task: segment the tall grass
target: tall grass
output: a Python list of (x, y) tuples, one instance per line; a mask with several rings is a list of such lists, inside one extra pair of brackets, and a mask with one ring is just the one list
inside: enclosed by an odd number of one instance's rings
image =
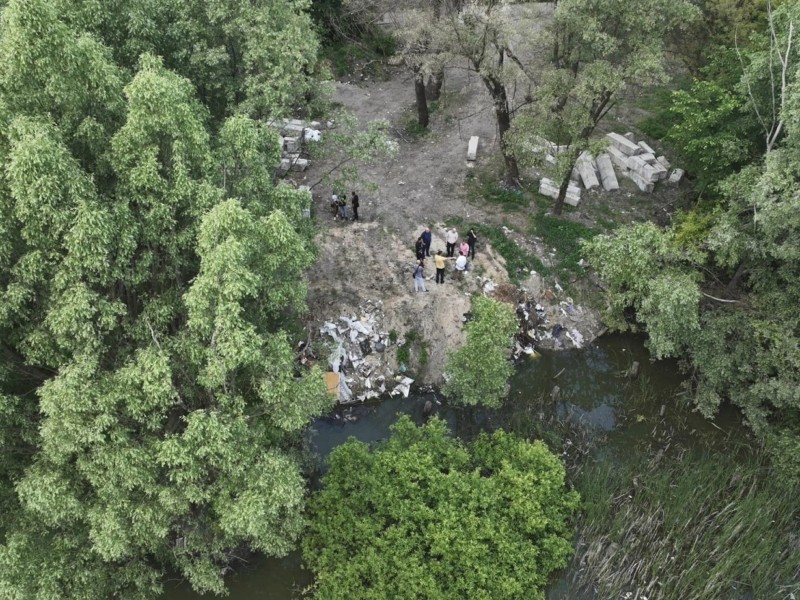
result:
[(767, 599), (789, 599), (800, 594), (800, 505), (797, 501), (797, 491), (770, 478), (765, 461), (760, 456), (692, 453), (679, 458), (650, 459), (612, 468), (610, 462), (593, 462), (585, 466), (577, 486), (584, 500), (584, 524), (578, 552), (582, 566), (580, 576), (584, 584), (595, 588), (602, 598), (632, 597), (669, 600), (676, 599), (710, 600), (748, 598)]

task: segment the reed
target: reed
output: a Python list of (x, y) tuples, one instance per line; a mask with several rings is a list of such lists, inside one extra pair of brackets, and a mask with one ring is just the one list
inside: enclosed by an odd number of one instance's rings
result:
[(593, 460), (586, 464), (576, 485), (585, 501), (576, 558), (582, 567), (575, 576), (584, 586), (594, 588), (602, 598), (694, 599), (707, 600), (748, 598), (786, 600), (800, 595), (800, 506), (796, 500), (798, 491), (772, 478), (763, 456), (751, 453), (697, 453), (664, 458), (661, 454), (612, 466), (610, 461)]

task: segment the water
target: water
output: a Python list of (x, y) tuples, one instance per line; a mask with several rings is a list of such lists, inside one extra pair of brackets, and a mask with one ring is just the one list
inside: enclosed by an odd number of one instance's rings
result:
[[(651, 362), (642, 337), (629, 335), (606, 335), (582, 350), (543, 353), (538, 360), (528, 359), (512, 377), (508, 403), (500, 410), (466, 409), (437, 405), (437, 416), (446, 420), (452, 432), (466, 440), (483, 430), (501, 427), (513, 430), (525, 429), (526, 419), (536, 419), (544, 407), (554, 407), (561, 416), (585, 425), (600, 439), (604, 460), (616, 460), (628, 453), (641, 451), (651, 440), (656, 426), (669, 428), (672, 436), (688, 445), (723, 442), (727, 437), (741, 433), (740, 418), (734, 410), (723, 411), (714, 423), (691, 411), (681, 390), (682, 378), (674, 361)], [(425, 400), (437, 401), (433, 393), (388, 399), (376, 404), (353, 407), (316, 421), (309, 434), (311, 443), (322, 458), (351, 436), (367, 443), (386, 438), (399, 413), (409, 414), (419, 424)], [(300, 597), (298, 592), (313, 582), (311, 574), (302, 568), (299, 554), (295, 553), (284, 559), (255, 559), (228, 579), (231, 600), (289, 600)], [(591, 600), (591, 595), (581, 595), (570, 587), (571, 573), (567, 569), (548, 590), (548, 600)], [(193, 593), (185, 583), (168, 584), (163, 600), (195, 600), (208, 597)], [(639, 377), (633, 381), (624, 375), (634, 361), (640, 362)], [(549, 401), (554, 384), (560, 388), (559, 401), (555, 406)]]

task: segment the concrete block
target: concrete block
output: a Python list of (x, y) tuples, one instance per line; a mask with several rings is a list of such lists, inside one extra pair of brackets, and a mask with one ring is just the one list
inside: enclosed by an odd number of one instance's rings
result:
[(598, 155), (596, 162), (600, 176), (600, 180), (603, 187), (606, 191), (614, 191), (619, 189), (619, 185), (610, 156), (606, 153)]
[(301, 146), (299, 139), (295, 137), (284, 137), (284, 143), (283, 147), (284, 151), (290, 152), (294, 153), (299, 151)]
[(285, 175), (290, 170), (292, 162), (290, 158), (283, 158), (280, 162), (276, 169), (278, 175), (281, 176)]
[(638, 155), (639, 159), (640, 158), (649, 164), (653, 164), (656, 163), (656, 157), (651, 153), (646, 153), (648, 152)]
[(654, 188), (654, 183), (646, 179), (633, 170), (629, 170), (624, 174), (628, 177), (633, 181), (641, 191), (648, 193), (652, 192)]
[(639, 146), (630, 140), (614, 132), (606, 134), (606, 136), (611, 142), (611, 144), (627, 156), (631, 156), (644, 153), (644, 150)]
[(646, 181), (651, 182), (658, 181), (659, 177), (654, 167), (640, 158), (639, 156), (629, 156), (627, 162), (628, 169), (635, 172)]
[(669, 175), (668, 183), (672, 185), (678, 185), (682, 179), (685, 173), (684, 169), (677, 168)]
[(626, 132), (623, 137), (633, 142), (635, 138), (634, 134), (631, 132)]
[(579, 173), (584, 186), (587, 190), (600, 186), (595, 170), (594, 160), (588, 152), (583, 152), (579, 157), (576, 163), (576, 167)]
[(653, 165), (651, 165), (655, 172), (656, 176), (659, 181), (666, 179), (668, 175), (668, 170), (656, 161)]
[[(542, 178), (540, 181), (539, 193), (557, 200), (559, 190), (559, 186), (554, 183), (553, 181), (547, 178)], [(564, 202), (572, 206), (576, 206), (580, 203), (581, 189), (571, 183), (569, 184)]]
[(655, 150), (651, 147), (645, 142), (643, 141), (639, 141), (638, 144), (644, 151), (646, 153), (652, 154), (654, 155), (656, 154)]
[(467, 156), (467, 160), (472, 161), (476, 161), (479, 142), (479, 136), (471, 136), (468, 145)]
[(609, 146), (606, 150), (609, 156), (612, 163), (624, 171), (628, 169), (627, 160), (628, 157), (614, 146)]
[(671, 164), (665, 156), (661, 155), (656, 158), (656, 161), (660, 164), (666, 169), (668, 170), (671, 168)]
[(308, 168), (309, 160), (300, 158), (295, 160), (291, 164), (291, 171), (300, 172), (304, 171)]
[(305, 129), (303, 125), (299, 125), (292, 123), (285, 123), (281, 128), (281, 134), (285, 137), (302, 137), (304, 129)]

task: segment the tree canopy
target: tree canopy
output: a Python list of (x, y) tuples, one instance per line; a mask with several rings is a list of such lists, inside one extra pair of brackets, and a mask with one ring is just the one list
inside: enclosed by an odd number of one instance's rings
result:
[(405, 416), (398, 421), (388, 442), (371, 451), (366, 444), (351, 439), (330, 454), (330, 469), (323, 479), (324, 488), (310, 500), (310, 530), (304, 542), (304, 559), (317, 576), (316, 597), (323, 599), (366, 598), (427, 598), (544, 599), (543, 589), (552, 570), (563, 567), (572, 551), (567, 518), (578, 507), (578, 493), (565, 489), (563, 464), (539, 441), (531, 443), (501, 431), (480, 436), (468, 446), (448, 436), (445, 424), (437, 418), (418, 428)]
[[(773, 82), (775, 95), (774, 112), (759, 111), (764, 134), (761, 157), (717, 183), (713, 202), (702, 203), (665, 231), (649, 224), (620, 229), (614, 236), (597, 236), (588, 245), (590, 261), (610, 284), (607, 308), (608, 321), (620, 328), (646, 328), (654, 355), (688, 357), (691, 377), (688, 384), (702, 413), (712, 415), (724, 400), (740, 406), (748, 423), (767, 445), (785, 477), (800, 481), (800, 321), (796, 307), (800, 299), (800, 236), (798, 172), (800, 161), (800, 95), (796, 83), (796, 40), (797, 4), (788, 3), (775, 13), (774, 32), (762, 47), (755, 46), (753, 64), (769, 65), (774, 74), (759, 72), (760, 79)], [(781, 71), (786, 73), (786, 85), (781, 85)], [(750, 101), (756, 106), (760, 99), (754, 94)], [(754, 76), (748, 69), (742, 79)], [(772, 61), (763, 53), (773, 53)]]
[(518, 327), (513, 309), (510, 305), (479, 295), (472, 300), (472, 320), (465, 325), (467, 339), (466, 344), (449, 354), (446, 369), (449, 378), (444, 388), (445, 393), (452, 396), (456, 402), (468, 405), (480, 404), (495, 407), (500, 405), (507, 392), (507, 382), (513, 371), (509, 356), (510, 339)]
[(223, 592), (222, 574), (234, 549), (242, 544), (274, 556), (289, 552), (303, 527), (304, 482), (295, 448), (296, 431), (331, 405), (319, 371), (296, 372), (287, 326), (306, 309), (303, 273), (316, 256), (302, 213), (311, 195), (272, 180), (272, 167), (279, 157), (278, 134), (265, 123), (307, 100), (317, 43), (302, 1), (214, 2), (125, 0), (109, 4), (10, 0), (0, 18), (0, 343), (4, 360), (0, 372), (0, 502), (0, 596), (10, 598), (148, 598), (158, 593), (165, 570), (179, 571), (197, 590)]

